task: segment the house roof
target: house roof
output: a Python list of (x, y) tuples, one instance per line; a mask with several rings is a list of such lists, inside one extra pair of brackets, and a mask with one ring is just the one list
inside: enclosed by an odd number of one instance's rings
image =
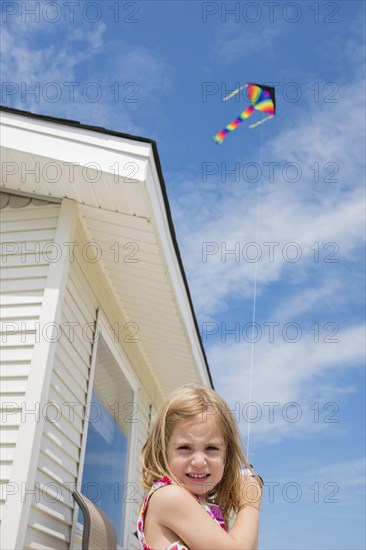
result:
[[(120, 239), (136, 232), (147, 267), (145, 278), (131, 265), (125, 266), (123, 275), (110, 258), (105, 261), (105, 268), (130, 317), (139, 318), (151, 340), (155, 340), (155, 347), (143, 341), (147, 357), (151, 359), (159, 379), (166, 376), (170, 357), (180, 357), (180, 368), (188, 368), (187, 372), (200, 372), (193, 380), (213, 386), (212, 379), (199, 330), (176, 236), (156, 142), (152, 140), (81, 123), (77, 121), (41, 115), (6, 107), (0, 107), (6, 118), (3, 145), (3, 157), (5, 161), (19, 162), (19, 150), (24, 161), (39, 162), (44, 168), (50, 160), (74, 165), (75, 182), (61, 176), (56, 183), (48, 184), (43, 181), (32, 181), (32, 188), (18, 183), (24, 178), (9, 176), (2, 184), (2, 190), (47, 199), (70, 198), (78, 202), (90, 236), (104, 235), (107, 244), (109, 238)], [(100, 163), (102, 178), (97, 181), (98, 185), (86, 185), (81, 172), (91, 158)], [(140, 304), (147, 291), (145, 286), (148, 279), (151, 284), (148, 291), (150, 302), (145, 305), (151, 312), (150, 319)], [(172, 348), (159, 354), (159, 331), (154, 323), (160, 323), (161, 345), (172, 343)], [(176, 339), (169, 340), (169, 331), (174, 326)], [(174, 385), (172, 381), (163, 388), (165, 394)], [(178, 377), (179, 384), (188, 382), (184, 376)], [(142, 294), (139, 304), (134, 292)], [(93, 163), (89, 163), (89, 169), (93, 174)], [(122, 172), (129, 163), (127, 174)], [(138, 168), (136, 173), (131, 172), (131, 168)], [(174, 350), (174, 344), (180, 346)], [(165, 367), (159, 365), (165, 361)]]

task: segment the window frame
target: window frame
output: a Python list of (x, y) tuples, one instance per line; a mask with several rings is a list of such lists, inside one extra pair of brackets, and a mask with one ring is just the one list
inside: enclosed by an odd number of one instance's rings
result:
[[(131, 388), (133, 398), (133, 402), (139, 405), (139, 383), (136, 375), (134, 374), (132, 366), (120, 342), (116, 342), (112, 336), (111, 323), (108, 322), (107, 317), (101, 308), (98, 308), (96, 316), (96, 330), (99, 330), (100, 336), (93, 345), (87, 395), (85, 405), (86, 406), (92, 401), (98, 344), (101, 338), (103, 339), (110, 352), (126, 379)], [(130, 431), (127, 444), (126, 475), (127, 480), (134, 480), (135, 466), (137, 459), (138, 422), (131, 422)], [(128, 547), (130, 534), (129, 529), (132, 518), (132, 506), (127, 504), (124, 508), (123, 512), (122, 523), (122, 541), (117, 541), (117, 548), (122, 550)], [(80, 488), (82, 481), (84, 468), (86, 447), (89, 424), (88, 418), (86, 418), (83, 430), (80, 455), (77, 483), (77, 487)], [(74, 543), (75, 537), (82, 537), (83, 525), (77, 521), (78, 511), (78, 507), (76, 504), (74, 508), (71, 536), (70, 540), (72, 544), (70, 547), (74, 547)]]

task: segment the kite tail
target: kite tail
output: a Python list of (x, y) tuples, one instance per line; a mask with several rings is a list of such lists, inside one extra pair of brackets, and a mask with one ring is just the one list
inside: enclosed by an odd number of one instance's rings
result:
[(241, 124), (243, 120), (251, 116), (255, 110), (253, 106), (249, 106), (234, 120), (229, 124), (222, 130), (217, 133), (214, 137), (214, 141), (219, 144), (221, 144), (228, 133), (234, 130)]
[(227, 129), (223, 129), (214, 136), (214, 138), (213, 138), (216, 143), (221, 145), (228, 132), (228, 131), (225, 130)]

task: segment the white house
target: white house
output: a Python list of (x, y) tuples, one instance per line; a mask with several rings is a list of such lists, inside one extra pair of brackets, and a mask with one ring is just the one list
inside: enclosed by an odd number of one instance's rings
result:
[(77, 122), (37, 115), (8, 108), (1, 108), (2, 187), (1, 192), (1, 449), (1, 548), (8, 550), (24, 548), (79, 549), (81, 529), (71, 493), (76, 486), (104, 509), (116, 525), (120, 548), (137, 548), (135, 530), (142, 494), (138, 453), (149, 431), (150, 424), (166, 395), (174, 388), (189, 382), (213, 385), (198, 329), (176, 239), (156, 145), (154, 141), (81, 124)]

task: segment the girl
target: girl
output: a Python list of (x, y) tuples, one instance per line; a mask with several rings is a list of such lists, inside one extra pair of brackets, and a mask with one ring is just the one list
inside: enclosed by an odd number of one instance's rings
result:
[[(202, 386), (190, 384), (174, 391), (162, 410), (142, 450), (142, 483), (149, 491), (144, 500), (138, 523), (138, 535), (142, 550), (256, 550), (258, 543), (259, 510), (261, 502), (261, 483), (257, 475), (250, 476), (242, 475), (242, 465), (250, 472), (249, 466), (241, 450), (239, 436), (235, 420), (224, 401), (215, 391)], [(236, 517), (229, 533), (226, 529), (226, 524), (234, 513)]]

